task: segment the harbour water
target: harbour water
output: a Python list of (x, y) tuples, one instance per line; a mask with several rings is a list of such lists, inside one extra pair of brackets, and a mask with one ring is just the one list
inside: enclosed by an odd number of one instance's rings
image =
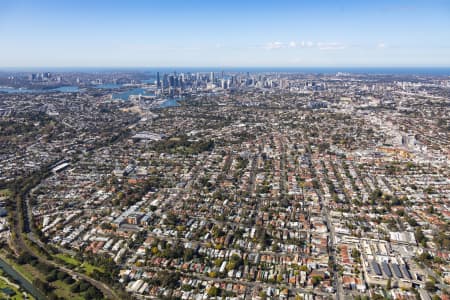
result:
[(63, 86), (61, 87), (49, 89), (36, 89), (18, 88), (4, 87), (0, 87), (0, 93), (16, 94), (25, 93), (48, 93), (55, 92), (70, 93), (79, 92), (80, 88), (76, 86)]
[(122, 87), (123, 86), (122, 84), (108, 83), (106, 84), (102, 84), (94, 86), (94, 88), (103, 89), (118, 89)]
[(151, 96), (154, 94), (152, 93), (148, 93), (145, 89), (141, 88), (134, 88), (127, 91), (116, 93), (113, 94), (113, 98), (116, 99), (128, 100), (130, 95), (136, 95)]
[[(135, 88), (128, 91), (113, 94), (113, 98), (116, 99), (120, 99), (125, 101), (129, 100), (129, 97), (135, 95), (150, 96), (154, 96), (154, 93), (141, 88)], [(162, 101), (160, 100), (156, 100), (160, 103), (158, 107), (159, 108), (165, 108), (179, 106), (178, 100), (179, 101), (183, 100), (181, 99), (183, 98), (169, 98)]]
[[(83, 91), (83, 90), (76, 86), (63, 86), (58, 88), (50, 89), (30, 89), (22, 88), (0, 87), (0, 93), (16, 94), (25, 93), (50, 93), (54, 92), (69, 93), (73, 93)], [(141, 88), (132, 88), (126, 91), (113, 93), (113, 99), (121, 99), (127, 101), (131, 95), (155, 96), (154, 95), (153, 91), (149, 91), (145, 89)], [(159, 106), (159, 108), (166, 108), (170, 107), (179, 106), (178, 101), (182, 99), (178, 98), (170, 98), (163, 101)], [(101, 85), (94, 86), (94, 88), (103, 89), (115, 89), (122, 88), (124, 85), (116, 84), (105, 84)]]

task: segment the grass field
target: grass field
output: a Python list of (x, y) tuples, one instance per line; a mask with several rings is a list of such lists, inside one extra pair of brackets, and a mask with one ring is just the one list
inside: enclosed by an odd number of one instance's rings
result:
[[(44, 273), (43, 273), (35, 267), (29, 264), (24, 264), (26, 265), (18, 265), (18, 266), (21, 270), (20, 270), (22, 274), (32, 275), (31, 276), (31, 282), (36, 278), (38, 278), (44, 281), (46, 276), (45, 275)], [(22, 269), (25, 272), (23, 273), (22, 273)], [(28, 275), (27, 278), (28, 280)]]
[(59, 280), (56, 281), (51, 283), (52, 286), (56, 288), (55, 292), (57, 296), (58, 296), (64, 299), (81, 300), (85, 299), (80, 295), (75, 293), (71, 293), (70, 288), (71, 286)]
[(88, 275), (91, 275), (94, 271), (95, 270), (102, 273), (105, 271), (103, 269), (95, 266), (87, 262), (81, 262), (78, 260), (74, 258), (62, 253), (57, 254), (53, 256), (56, 257), (65, 262), (75, 267), (79, 267), (78, 269)]
[(68, 264), (72, 265), (76, 267), (81, 265), (81, 262), (74, 258), (69, 256), (62, 253), (59, 253), (55, 255), (54, 256), (60, 259)]
[(85, 262), (85, 263), (82, 264), (81, 267), (87, 275), (91, 275), (92, 274), (94, 270), (98, 270), (97, 271), (102, 273), (105, 271), (101, 268), (97, 267)]

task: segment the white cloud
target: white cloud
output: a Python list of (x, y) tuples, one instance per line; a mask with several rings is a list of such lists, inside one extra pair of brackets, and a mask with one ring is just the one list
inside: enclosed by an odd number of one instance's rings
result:
[(333, 42), (321, 42), (317, 43), (318, 50), (341, 50), (346, 48), (344, 44)]
[(305, 47), (310, 48), (314, 47), (314, 43), (312, 41), (308, 41), (304, 43), (305, 45)]
[(270, 42), (264, 45), (263, 48), (269, 50), (281, 49), (294, 48), (315, 48), (321, 50), (341, 50), (347, 48), (344, 44), (335, 42), (323, 42), (303, 41), (299, 42), (293, 41), (287, 42), (274, 41), (276, 42)]
[(295, 44), (300, 48), (313, 48), (316, 44), (314, 42), (310, 41), (303, 41), (305, 40), (302, 41)]
[(379, 49), (383, 49), (387, 47), (387, 45), (383, 42), (381, 42), (377, 44), (377, 48)]
[(287, 43), (278, 41), (274, 41), (276, 42), (270, 42), (264, 45), (263, 48), (269, 50), (279, 49), (292, 48), (311, 48), (315, 46), (315, 43), (314, 43), (310, 41), (300, 41), (302, 42), (291, 41)]
[(278, 41), (274, 42), (270, 42), (267, 44), (266, 44), (264, 48), (268, 50), (271, 50), (284, 48), (287, 46), (283, 43)]

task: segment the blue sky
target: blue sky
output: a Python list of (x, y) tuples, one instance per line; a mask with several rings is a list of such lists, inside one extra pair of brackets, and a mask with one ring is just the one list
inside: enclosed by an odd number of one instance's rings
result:
[(270, 1), (236, 0), (220, 1), (180, 0), (116, 1), (110, 0), (46, 1), (0, 0), (0, 67), (69, 67), (73, 66), (116, 67), (206, 66), (225, 67), (248, 66), (310, 67), (359, 66), (392, 67), (415, 66), (450, 66), (450, 1), (379, 0), (375, 1), (301, 1), (274, 0)]

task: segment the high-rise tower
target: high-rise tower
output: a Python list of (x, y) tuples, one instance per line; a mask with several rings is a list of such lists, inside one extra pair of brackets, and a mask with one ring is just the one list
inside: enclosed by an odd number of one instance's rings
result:
[(156, 77), (157, 88), (161, 88), (161, 86), (160, 75), (158, 71), (156, 75), (157, 79)]

